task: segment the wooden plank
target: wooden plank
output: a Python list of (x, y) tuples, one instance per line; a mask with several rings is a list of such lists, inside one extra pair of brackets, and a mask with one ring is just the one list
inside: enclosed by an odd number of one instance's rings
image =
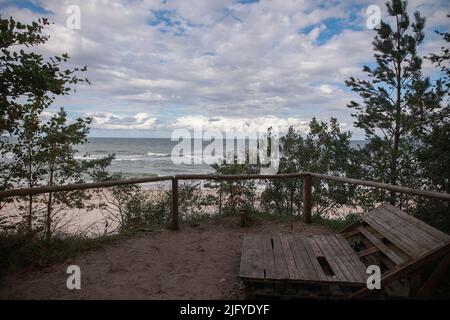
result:
[(356, 268), (356, 269), (360, 270), (360, 272), (363, 278), (366, 279), (367, 275), (366, 271), (366, 267), (355, 253), (355, 252), (348, 242), (340, 235), (336, 235), (336, 238), (340, 243), (344, 250), (345, 251), (347, 252), (348, 256), (353, 263)]
[(376, 246), (370, 248), (362, 250), (356, 253), (359, 258), (360, 258), (376, 253), (380, 251)]
[(377, 238), (368, 231), (362, 227), (358, 227), (359, 231), (375, 246), (378, 248), (389, 258), (396, 264), (398, 265), (404, 262), (405, 260), (394, 252)]
[(344, 227), (337, 232), (338, 234), (342, 234), (346, 233), (346, 234), (354, 230), (360, 223), (360, 219), (357, 219), (349, 225), (345, 227)]
[(381, 207), (382, 211), (382, 217), (387, 221), (391, 221), (391, 222), (395, 221), (398, 225), (403, 227), (403, 231), (411, 238), (417, 242), (426, 250), (430, 250), (442, 244), (442, 241), (436, 238), (430, 234), (419, 228), (415, 224), (411, 223), (409, 219), (405, 219), (395, 214), (384, 206)]
[(357, 229), (353, 229), (355, 230), (352, 230), (348, 232), (342, 233), (342, 236), (346, 238), (348, 238), (359, 234), (359, 231)]
[(311, 237), (306, 237), (305, 240), (304, 246), (318, 277), (320, 281), (329, 281), (328, 277), (324, 272), (317, 259), (317, 257), (323, 256), (323, 253), (320, 251), (319, 255), (317, 252), (318, 251), (313, 249), (312, 241)]
[(384, 225), (375, 220), (370, 216), (366, 216), (365, 215), (364, 220), (366, 222), (378, 232), (409, 256), (412, 257), (416, 256), (417, 252), (417, 250), (412, 248), (408, 245), (404, 243), (402, 239), (401, 239), (396, 235), (392, 234), (388, 228)]
[(303, 206), (304, 220), (307, 224), (311, 223), (312, 199), (311, 201), (312, 185), (312, 177), (308, 175), (305, 175), (303, 179)]
[[(379, 232), (386, 238), (398, 247), (402, 249), (410, 256), (413, 257), (417, 256), (423, 253), (423, 250), (421, 246), (418, 246), (416, 242), (407, 237), (400, 231), (396, 229), (396, 223), (392, 224), (387, 222), (382, 219), (383, 211), (384, 209), (380, 206), (370, 212), (365, 219), (366, 222), (371, 221), (373, 228), (373, 224), (377, 224), (379, 227), (377, 230)], [(380, 227), (383, 231), (379, 231)]]
[(408, 231), (405, 231), (398, 223), (398, 221), (387, 221), (383, 219), (384, 208), (379, 207), (377, 213), (370, 218), (375, 219), (378, 224), (382, 226), (388, 231), (390, 236), (397, 239), (397, 241), (402, 242), (406, 246), (407, 246), (412, 254), (411, 256), (415, 257), (420, 255), (424, 253), (427, 249), (423, 248), (422, 245), (415, 240), (411, 239), (409, 235), (407, 235)]
[(410, 243), (412, 243), (420, 249), (420, 253), (423, 253), (436, 247), (439, 246), (439, 242), (436, 241), (436, 239), (430, 237), (425, 233), (421, 230), (407, 221), (393, 214), (389, 211), (383, 207), (381, 207), (378, 215), (380, 220), (390, 225), (393, 229), (397, 230), (400, 235), (405, 239), (409, 239)]
[(302, 255), (299, 250), (296, 244), (295, 238), (292, 236), (287, 236), (287, 240), (291, 249), (297, 269), (299, 276), (300, 280), (311, 280), (311, 278), (307, 271), (305, 262)]
[(429, 239), (435, 243), (441, 245), (450, 241), (450, 237), (446, 234), (432, 227), (420, 220), (406, 213), (395, 207), (388, 204), (383, 204), (382, 206), (384, 210), (390, 214), (391, 216), (395, 216), (405, 223), (417, 229), (414, 230), (420, 230), (420, 235)]
[(262, 236), (259, 241), (259, 245), (263, 254), (263, 264), (264, 278), (267, 279), (277, 279), (277, 276), (275, 268), (274, 255), (272, 244), (272, 238), (267, 236)]
[(179, 226), (179, 213), (178, 206), (179, 202), (178, 195), (178, 180), (174, 178), (173, 180), (172, 178), (172, 190), (171, 188), (172, 194), (171, 204), (172, 222), (172, 229), (174, 230), (178, 230)]
[(314, 235), (313, 237), (316, 242), (321, 249), (324, 254), (324, 256), (334, 273), (337, 281), (347, 282), (348, 280), (347, 278), (341, 270), (332, 252), (330, 252), (328, 242), (320, 235)]
[(386, 190), (407, 194), (412, 194), (427, 197), (445, 200), (448, 201), (450, 200), (450, 194), (446, 193), (424, 190), (418, 190), (410, 188), (394, 185), (387, 184), (373, 181), (354, 179), (344, 177), (336, 176), (331, 176), (322, 174), (314, 173), (307, 173), (315, 178), (343, 183), (373, 187)]
[(242, 250), (241, 254), (240, 267), (239, 276), (244, 278), (248, 277), (252, 274), (251, 265), (251, 261), (252, 255), (251, 257), (250, 247), (249, 243), (248, 236), (244, 236), (242, 243)]
[(286, 260), (281, 241), (280, 236), (280, 234), (276, 234), (278, 235), (273, 235), (272, 239), (273, 243), (274, 258), (276, 274), (278, 279), (289, 279), (289, 272)]
[(280, 234), (280, 240), (283, 250), (285, 257), (286, 263), (288, 270), (290, 279), (295, 280), (301, 279), (300, 278), (299, 273), (298, 273), (293, 254), (289, 245), (289, 243), (285, 235)]
[[(300, 254), (304, 263), (308, 277), (309, 280), (317, 281), (321, 281), (321, 277), (317, 274), (316, 269), (313, 264), (310, 257), (308, 252), (305, 246), (306, 242), (306, 237), (302, 236), (292, 236), (295, 240), (295, 241), (298, 251)], [(314, 255), (314, 260), (316, 260), (315, 256)]]
[(350, 282), (359, 282), (360, 278), (360, 275), (351, 262), (347, 257), (347, 253), (343, 251), (343, 250), (339, 244), (335, 241), (335, 236), (329, 236), (325, 238), (327, 239), (327, 240), (330, 245), (330, 250), (332, 250), (335, 257), (341, 267), (341, 271), (342, 270), (346, 271), (344, 273)]
[(325, 257), (325, 255), (322, 250), (319, 246), (314, 238), (315, 237), (310, 237), (309, 240), (310, 245), (313, 251), (316, 258), (321, 257)]
[[(430, 251), (419, 257), (415, 258), (408, 262), (391, 270), (384, 275), (381, 280), (381, 287), (383, 288), (392, 282), (399, 279), (404, 277), (412, 272), (417, 270), (428, 264), (433, 261), (439, 258), (450, 254), (450, 244), (446, 244)], [(351, 299), (360, 299), (374, 293), (378, 290), (371, 290), (366, 287), (355, 293), (350, 296)]]
[(382, 206), (386, 209), (400, 217), (406, 220), (410, 223), (414, 225), (418, 228), (429, 234), (440, 241), (441, 244), (450, 242), (450, 236), (433, 227), (418, 219), (408, 214), (393, 206), (383, 202)]
[(20, 196), (40, 194), (54, 192), (58, 192), (109, 187), (121, 185), (127, 185), (176, 179), (181, 180), (215, 180), (219, 181), (230, 180), (251, 180), (284, 179), (301, 178), (307, 176), (319, 179), (344, 183), (373, 187), (401, 193), (411, 194), (450, 201), (450, 194), (424, 190), (419, 190), (372, 181), (353, 179), (343, 177), (326, 175), (307, 172), (302, 172), (298, 173), (281, 174), (267, 175), (254, 174), (242, 175), (228, 175), (206, 174), (185, 174), (170, 176), (166, 176), (108, 181), (96, 183), (72, 184), (67, 185), (51, 186), (35, 188), (25, 188), (0, 191), (0, 199), (15, 196)]
[(360, 275), (356, 274), (357, 272), (353, 266), (347, 258), (347, 254), (343, 252), (341, 247), (334, 241), (335, 237), (334, 235), (332, 236), (322, 236), (322, 239), (328, 244), (328, 248), (334, 259), (342, 272), (346, 278), (350, 282), (360, 282)]
[(254, 235), (246, 235), (243, 241), (241, 261), (240, 272), (240, 277), (245, 278), (260, 279), (264, 279), (263, 262), (262, 252), (261, 251), (258, 244), (257, 237)]
[(364, 265), (360, 262), (355, 253), (351, 248), (347, 241), (342, 237), (338, 235), (334, 235), (329, 237), (330, 241), (334, 242), (336, 249), (340, 250), (341, 254), (342, 260), (344, 260), (348, 266), (348, 271), (350, 271), (355, 282), (359, 282), (366, 283), (366, 275), (365, 273), (366, 269)]

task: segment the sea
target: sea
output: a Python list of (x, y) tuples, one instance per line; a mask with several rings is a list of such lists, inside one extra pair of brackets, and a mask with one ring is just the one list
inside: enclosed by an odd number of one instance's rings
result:
[[(78, 152), (78, 158), (91, 159), (96, 159), (104, 157), (110, 154), (115, 154), (115, 158), (112, 162), (110, 169), (111, 172), (121, 172), (126, 176), (132, 178), (150, 176), (158, 176), (180, 174), (202, 174), (213, 173), (214, 169), (210, 165), (196, 161), (191, 161), (198, 163), (184, 164), (175, 164), (171, 158), (172, 149), (179, 143), (168, 138), (89, 138), (87, 144), (77, 146)], [(365, 140), (352, 140), (351, 146), (356, 148), (365, 144)], [(201, 152), (195, 151), (191, 156), (193, 160), (202, 157)], [(203, 146), (209, 143), (204, 142)]]
[[(172, 161), (171, 156), (172, 151), (178, 142), (174, 142), (169, 138), (89, 138), (87, 143), (83, 145), (77, 146), (78, 154), (77, 158), (82, 159), (97, 159), (105, 157), (111, 154), (116, 155), (109, 168), (111, 172), (120, 172), (124, 175), (131, 178), (150, 176), (159, 176), (179, 174), (202, 174), (214, 172), (210, 165), (204, 164), (176, 164)], [(201, 153), (191, 155), (192, 158), (197, 157), (201, 158)]]

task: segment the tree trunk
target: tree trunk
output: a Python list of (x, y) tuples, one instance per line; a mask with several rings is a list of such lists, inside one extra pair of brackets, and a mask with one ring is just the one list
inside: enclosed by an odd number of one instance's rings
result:
[[(401, 101), (401, 94), (400, 87), (398, 87), (397, 92), (396, 110), (395, 123), (395, 129), (393, 146), (391, 163), (390, 182), (391, 185), (396, 185), (398, 178), (398, 156), (400, 137), (400, 131)], [(395, 192), (390, 192), (390, 203), (395, 206)]]
[[(33, 202), (33, 196), (29, 194), (28, 200), (29, 204), (27, 222), (27, 234), (31, 236), (32, 230), (32, 222), (33, 210), (32, 206)], [(33, 188), (32, 166), (32, 150), (30, 149), (27, 151), (29, 152), (28, 171), (28, 182), (29, 188)]]
[[(400, 49), (401, 35), (400, 36), (401, 29), (399, 24), (398, 15), (397, 18), (397, 57), (396, 61), (397, 67), (396, 78), (397, 94), (395, 108), (395, 125), (394, 138), (392, 152), (390, 170), (390, 185), (397, 185), (398, 173), (398, 156), (400, 137), (401, 115), (401, 74), (402, 70), (400, 53)], [(390, 200), (389, 200), (392, 205), (395, 205), (395, 192), (391, 192), (390, 195)]]
[[(50, 191), (49, 196), (47, 203), (46, 225), (46, 235), (45, 233), (46, 242), (49, 243), (51, 239), (52, 232), (51, 231), (51, 227), (52, 223), (51, 219), (52, 205), (52, 191), (51, 193)], [(49, 186), (53, 186), (53, 165), (50, 169)]]
[(28, 199), (29, 205), (29, 210), (27, 220), (27, 234), (30, 235), (31, 235), (32, 231), (32, 217), (33, 213), (32, 210), (33, 196), (31, 195), (29, 195), (29, 201)]
[(222, 188), (220, 184), (219, 185), (219, 215), (221, 215), (222, 211)]

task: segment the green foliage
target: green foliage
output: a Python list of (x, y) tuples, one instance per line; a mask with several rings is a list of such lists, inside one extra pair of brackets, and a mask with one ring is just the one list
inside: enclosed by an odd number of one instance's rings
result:
[[(240, 180), (234, 181), (224, 180), (226, 181), (212, 182), (205, 184), (206, 189), (207, 188), (216, 190), (217, 196), (211, 196), (211, 201), (218, 203), (218, 214), (223, 214), (227, 215), (232, 214), (237, 214), (240, 210), (244, 210), (248, 213), (257, 211), (256, 205), (257, 201), (257, 192), (258, 182), (254, 180)], [(235, 163), (225, 164), (216, 164), (211, 166), (215, 169), (217, 174), (232, 175), (259, 174), (259, 165), (249, 164), (239, 164)], [(245, 153), (248, 159), (248, 149)]]
[[(364, 66), (363, 71), (368, 75), (368, 80), (362, 80), (351, 77), (346, 83), (353, 91), (357, 92), (362, 100), (362, 104), (352, 101), (348, 106), (356, 111), (353, 115), (355, 119), (355, 126), (364, 130), (369, 143), (364, 147), (362, 159), (365, 159), (362, 176), (364, 178), (374, 179), (392, 184), (400, 184), (416, 187), (421, 185), (420, 177), (416, 176), (418, 165), (415, 155), (416, 142), (414, 136), (416, 132), (421, 131), (434, 119), (437, 110), (441, 108), (441, 102), (443, 95), (442, 87), (440, 81), (433, 86), (430, 80), (422, 76), (422, 60), (417, 53), (417, 47), (423, 42), (424, 34), (425, 18), (421, 17), (419, 12), (414, 12), (414, 22), (411, 23), (407, 10), (407, 1), (393, 0), (387, 4), (387, 12), (394, 22), (392, 26), (382, 20), (373, 44), (374, 56), (376, 64), (374, 68)], [(391, 203), (395, 200), (391, 194)]]
[[(423, 130), (416, 133), (417, 139), (421, 141), (416, 152), (417, 157), (421, 167), (421, 172), (426, 178), (422, 186), (426, 188), (443, 192), (450, 193), (450, 112), (449, 97), (450, 75), (448, 66), (450, 59), (448, 47), (442, 46), (440, 54), (431, 54), (429, 58), (436, 67), (440, 70), (441, 76), (439, 81), (442, 85), (445, 105), (436, 115), (434, 121), (430, 121), (429, 125)], [(446, 202), (427, 199), (420, 199), (415, 209), (411, 212), (428, 223), (448, 233), (450, 232), (450, 220), (449, 216), (450, 204)], [(441, 35), (447, 46), (450, 41), (450, 33), (446, 32), (436, 32)]]
[[(131, 185), (119, 185), (107, 188), (94, 189), (94, 193), (98, 196), (98, 206), (106, 215), (107, 224), (104, 233), (125, 232), (146, 226), (160, 226), (168, 223), (170, 204), (168, 195), (163, 192), (156, 192), (153, 194), (144, 190), (138, 185), (133, 184)], [(108, 169), (111, 162), (115, 156), (111, 154), (109, 157), (90, 161), (84, 163), (89, 166), (88, 173), (91, 179), (95, 182), (118, 180), (122, 180), (126, 177), (121, 173), (111, 173)], [(110, 225), (113, 225), (113, 229), (108, 229)]]
[[(347, 132), (342, 132), (336, 119), (332, 118), (329, 123), (319, 122), (314, 118), (310, 123), (310, 131), (305, 138), (291, 126), (285, 136), (281, 138), (282, 154), (279, 173), (312, 172), (335, 175), (343, 175), (351, 177), (358, 175), (358, 152), (350, 146), (351, 133)], [(263, 208), (267, 211), (290, 215), (301, 215), (303, 207), (303, 183), (301, 179), (293, 179), (288, 181), (274, 180), (269, 181), (261, 199)], [(313, 180), (313, 209), (315, 215), (326, 215), (344, 205), (351, 206), (356, 187), (346, 185)]]
[(86, 70), (86, 68), (62, 69), (62, 64), (67, 62), (69, 58), (68, 54), (52, 57), (46, 62), (42, 55), (32, 52), (28, 52), (28, 48), (43, 44), (48, 40), (48, 36), (43, 35), (43, 29), (50, 24), (47, 19), (41, 19), (29, 25), (15, 21), (12, 17), (8, 19), (0, 16), (0, 134), (6, 133), (13, 134), (23, 125), (23, 115), (30, 114), (38, 114), (54, 101), (55, 96), (66, 95), (71, 92), (70, 85), (89, 81), (77, 77), (76, 72)]
[[(45, 18), (29, 25), (23, 24), (11, 18), (5, 19), (0, 16), (0, 172), (0, 190), (15, 187), (24, 187), (51, 186), (56, 184), (79, 183), (84, 182), (83, 167), (75, 158), (76, 150), (73, 146), (85, 143), (90, 119), (75, 119), (72, 124), (63, 109), (44, 123), (41, 118), (42, 113), (54, 100), (56, 96), (67, 95), (72, 91), (71, 85), (88, 81), (77, 76), (77, 72), (83, 72), (87, 68), (64, 69), (62, 65), (68, 62), (69, 56), (65, 54), (46, 59), (41, 55), (30, 51), (30, 48), (44, 44), (49, 38), (43, 34), (44, 28), (50, 24)], [(19, 232), (24, 232), (30, 235), (43, 235), (49, 242), (58, 221), (53, 220), (64, 208), (83, 207), (88, 195), (82, 191), (54, 193), (41, 196), (16, 197), (17, 206), (23, 217), (22, 222), (15, 226)], [(5, 161), (6, 154), (12, 154), (12, 161)]]
[[(184, 183), (180, 185), (178, 190), (179, 196), (179, 212), (183, 221), (193, 221), (200, 220), (210, 215), (206, 207), (213, 205), (215, 201), (214, 197), (209, 196), (203, 192), (204, 190), (202, 187), (201, 183), (197, 182), (198, 183)], [(171, 191), (167, 191), (165, 195), (168, 203), (170, 206), (171, 198)]]
[(329, 218), (317, 215), (313, 217), (312, 221), (315, 223), (323, 225), (337, 232), (346, 227), (358, 219), (360, 217), (356, 214), (351, 213), (353, 214), (347, 214), (346, 216), (342, 217), (337, 217)]
[[(392, 0), (387, 6), (388, 16), (395, 22), (391, 25), (382, 21), (373, 44), (376, 65), (373, 69), (365, 65), (364, 70), (369, 80), (350, 78), (346, 83), (351, 89), (359, 94), (363, 104), (353, 101), (348, 106), (356, 111), (353, 115), (356, 126), (363, 129), (369, 142), (361, 151), (361, 178), (412, 187), (418, 189), (424, 188), (449, 193), (450, 169), (450, 110), (448, 102), (449, 76), (448, 62), (449, 58), (449, 49), (443, 46), (440, 53), (426, 57), (441, 71), (441, 77), (434, 83), (422, 76), (422, 59), (418, 56), (417, 49), (424, 39), (425, 20), (418, 12), (414, 13), (414, 23), (410, 22), (406, 1)], [(392, 193), (388, 196), (386, 192), (374, 189), (359, 189), (359, 205), (366, 210), (380, 202), (388, 200), (432, 225), (445, 231), (450, 230), (450, 220), (448, 216), (448, 204), (439, 201)], [(447, 32), (438, 32), (448, 44), (450, 38)]]
[[(61, 185), (71, 183), (85, 183), (85, 172), (88, 167), (87, 163), (76, 159), (77, 150), (73, 146), (85, 143), (90, 119), (78, 119), (69, 125), (67, 115), (62, 108), (59, 113), (53, 115), (48, 121), (43, 123), (33, 115), (24, 115), (25, 119), (32, 118), (32, 125), (22, 127), (16, 131), (16, 140), (11, 149), (13, 157), (9, 167), (11, 178), (15, 186), (22, 186), (29, 187)], [(31, 234), (37, 234), (43, 231), (48, 242), (56, 228), (58, 223), (61, 219), (60, 213), (67, 208), (83, 208), (86, 200), (90, 198), (87, 192), (80, 190), (68, 192), (49, 193), (41, 196), (16, 197), (17, 207), (22, 213), (24, 217), (23, 223), (18, 225), (19, 230)]]
[[(428, 59), (440, 69), (441, 74), (441, 78), (440, 80), (445, 91), (447, 98), (449, 93), (450, 85), (450, 70), (449, 66), (450, 58), (450, 48), (442, 45), (440, 53), (433, 53), (429, 55), (431, 56), (425, 57)], [(450, 32), (442, 32), (436, 31), (437, 34), (441, 35), (443, 39), (446, 43), (450, 42)], [(447, 18), (450, 18), (450, 15), (447, 15)]]
[[(118, 227), (116, 228), (105, 230), (105, 234), (115, 232), (126, 232), (130, 230), (137, 230), (141, 228), (148, 228), (168, 226), (171, 218), (170, 211), (171, 200), (172, 194), (170, 190), (156, 189), (144, 190), (140, 185), (120, 185), (107, 188), (96, 189), (95, 192), (99, 197), (99, 208), (105, 212), (108, 225), (113, 225)], [(208, 213), (205, 213), (205, 206), (211, 205), (211, 200), (207, 195), (203, 194), (200, 184), (189, 184), (185, 183), (180, 185), (178, 190), (179, 202), (179, 213), (182, 220), (187, 221), (197, 220), (202, 218)], [(109, 172), (108, 168), (114, 156), (113, 155), (106, 159), (93, 160), (97, 163), (93, 164), (89, 173), (92, 180), (96, 182), (118, 180), (122, 180), (126, 177), (121, 173), (113, 173)]]

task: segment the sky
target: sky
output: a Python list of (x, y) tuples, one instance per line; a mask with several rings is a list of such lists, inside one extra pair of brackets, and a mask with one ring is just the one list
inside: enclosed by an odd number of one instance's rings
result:
[[(76, 93), (69, 96), (58, 98), (44, 116), (64, 107), (72, 119), (89, 116), (93, 118), (90, 135), (98, 137), (169, 137), (174, 129), (201, 129), (238, 130), (243, 128), (276, 126), (283, 133), (291, 125), (305, 134), (308, 130), (308, 124), (312, 117), (328, 122), (331, 117), (337, 117), (343, 130), (352, 130), (354, 139), (363, 139), (363, 133), (354, 127), (348, 103), (359, 98), (345, 86), (344, 81), (351, 76), (363, 78), (362, 66), (373, 61), (372, 45), (375, 31), (367, 28), (367, 8), (372, 5), (380, 6), (382, 19), (386, 18), (385, 1), (364, 0), (354, 1), (266, 0), (49, 0), (0, 0), (0, 10), (2, 17), (12, 16), (19, 21), (30, 22), (40, 17), (47, 17), (53, 24), (45, 30), (51, 39), (38, 51), (48, 57), (68, 52), (71, 58), (68, 67), (87, 66), (88, 70), (84, 75), (91, 81), (91, 85), (78, 85)], [(418, 52), (423, 55), (438, 51), (444, 43), (434, 30), (449, 30), (450, 0), (410, 0), (409, 5), (410, 16), (417, 9), (427, 18), (426, 37)], [(67, 11), (74, 5), (79, 8), (80, 27), (71, 29), (74, 11)], [(424, 74), (433, 76), (435, 69), (424, 61)]]

